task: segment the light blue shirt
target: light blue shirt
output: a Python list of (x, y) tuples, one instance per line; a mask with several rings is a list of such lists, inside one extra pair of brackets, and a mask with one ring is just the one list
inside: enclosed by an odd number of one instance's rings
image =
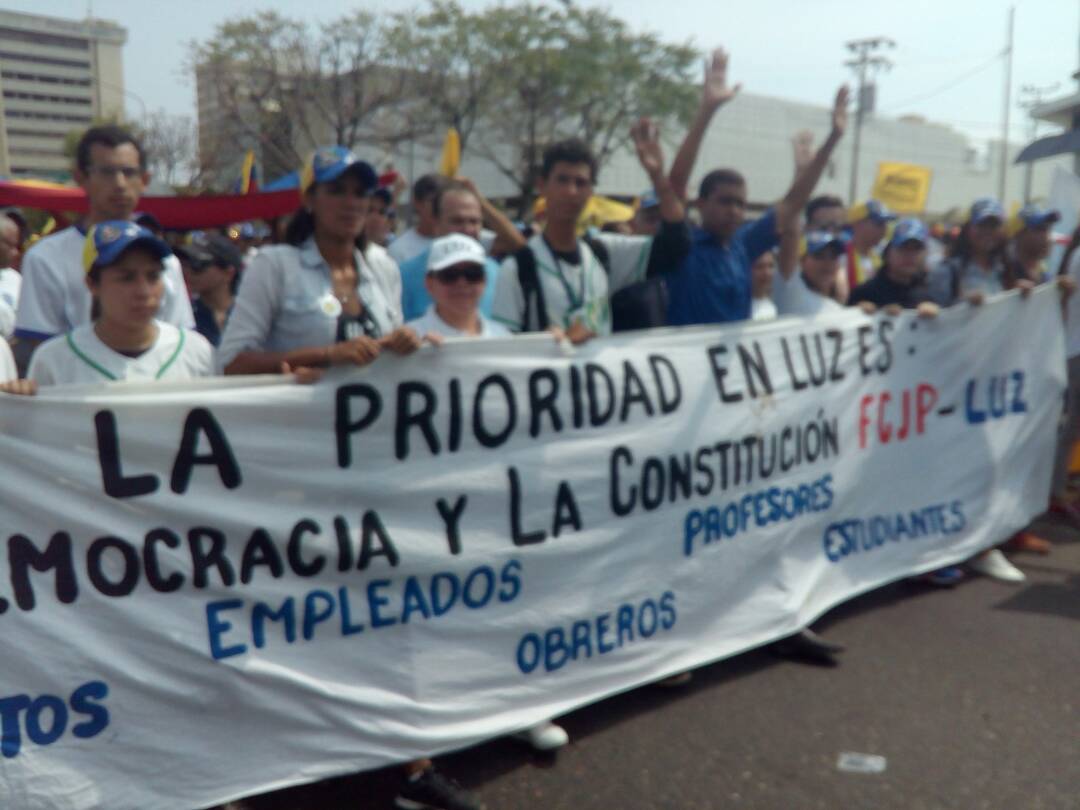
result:
[[(407, 322), (422, 317), (433, 302), (426, 289), (425, 280), (430, 247), (418, 255), (404, 262), (400, 266), (402, 293), (402, 307), (404, 318)], [(490, 317), (495, 294), (496, 281), (499, 271), (499, 264), (489, 257), (485, 260), (485, 269), (487, 277), (485, 291), (479, 303), (479, 312), (485, 317)]]
[[(305, 348), (330, 346), (335, 342), (341, 306), (333, 294), (330, 268), (313, 241), (309, 239), (302, 246), (280, 245), (262, 248), (244, 271), (235, 304), (221, 341), (218, 357), (219, 367), (224, 368), (243, 351), (285, 352)], [(399, 279), (396, 266), (383, 251), (370, 250), (367, 257), (358, 250), (353, 253), (358, 275), (357, 293), (382, 336), (402, 325)]]

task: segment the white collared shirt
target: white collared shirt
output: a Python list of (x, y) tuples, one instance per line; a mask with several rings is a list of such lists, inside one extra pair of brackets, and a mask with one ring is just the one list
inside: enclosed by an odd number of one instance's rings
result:
[(213, 348), (203, 336), (192, 330), (182, 329), (160, 321), (155, 321), (158, 331), (154, 344), (138, 357), (130, 357), (114, 350), (100, 340), (91, 322), (45, 342), (33, 353), (27, 376), (42, 386), (88, 383), (103, 383), (111, 381), (160, 380), (180, 381), (214, 375)]
[(0, 339), (0, 383), (16, 380), (18, 376), (16, 364), (11, 350), (6, 340)]
[(22, 278), (18, 271), (11, 268), (0, 269), (0, 338), (10, 338), (14, 331)]
[[(244, 272), (236, 300), (218, 350), (219, 367), (224, 368), (241, 353), (247, 351), (284, 352), (300, 349), (333, 345), (337, 334), (340, 304), (334, 296), (329, 267), (312, 238), (299, 246), (279, 245), (262, 248)], [(358, 274), (357, 293), (380, 334), (385, 335), (402, 324), (401, 303), (401, 280), (397, 267), (382, 248), (372, 244), (363, 255), (358, 249), (353, 252)]]
[(449, 338), (460, 338), (464, 337), (479, 338), (490, 338), (511, 336), (511, 332), (500, 324), (486, 318), (481, 313), (477, 312), (480, 323), (480, 333), (475, 335), (458, 329), (445, 322), (437, 313), (435, 304), (431, 304), (421, 317), (408, 322), (405, 325), (413, 330), (418, 336), (423, 337), (427, 334), (434, 333)]

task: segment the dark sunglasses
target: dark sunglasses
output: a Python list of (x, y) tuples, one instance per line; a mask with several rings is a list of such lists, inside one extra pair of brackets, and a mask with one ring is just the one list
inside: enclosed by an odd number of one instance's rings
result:
[(443, 269), (434, 273), (435, 277), (441, 282), (445, 284), (452, 284), (463, 278), (470, 284), (475, 284), (483, 282), (486, 278), (486, 274), (484, 268), (476, 265), (460, 265)]

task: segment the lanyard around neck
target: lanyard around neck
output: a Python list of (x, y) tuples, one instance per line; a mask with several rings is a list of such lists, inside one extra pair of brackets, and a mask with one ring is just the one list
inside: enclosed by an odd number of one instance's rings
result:
[(563, 287), (570, 305), (568, 310), (573, 311), (579, 309), (583, 304), (585, 296), (587, 278), (589, 266), (586, 256), (590, 255), (586, 250), (582, 250), (580, 240), (578, 244), (579, 255), (581, 259), (581, 276), (579, 290), (576, 295), (563, 269), (562, 262), (557, 253), (548, 241), (546, 237), (542, 235), (543, 242), (555, 264), (557, 276)]

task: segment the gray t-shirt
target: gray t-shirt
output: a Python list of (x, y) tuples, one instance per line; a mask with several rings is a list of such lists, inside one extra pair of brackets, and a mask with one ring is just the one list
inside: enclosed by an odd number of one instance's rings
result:
[(968, 294), (979, 292), (989, 297), (1005, 290), (1004, 282), (1005, 266), (999, 258), (989, 271), (971, 260), (964, 260), (955, 256), (939, 263), (929, 273), (927, 281), (927, 289), (930, 299), (941, 306), (951, 306)]

